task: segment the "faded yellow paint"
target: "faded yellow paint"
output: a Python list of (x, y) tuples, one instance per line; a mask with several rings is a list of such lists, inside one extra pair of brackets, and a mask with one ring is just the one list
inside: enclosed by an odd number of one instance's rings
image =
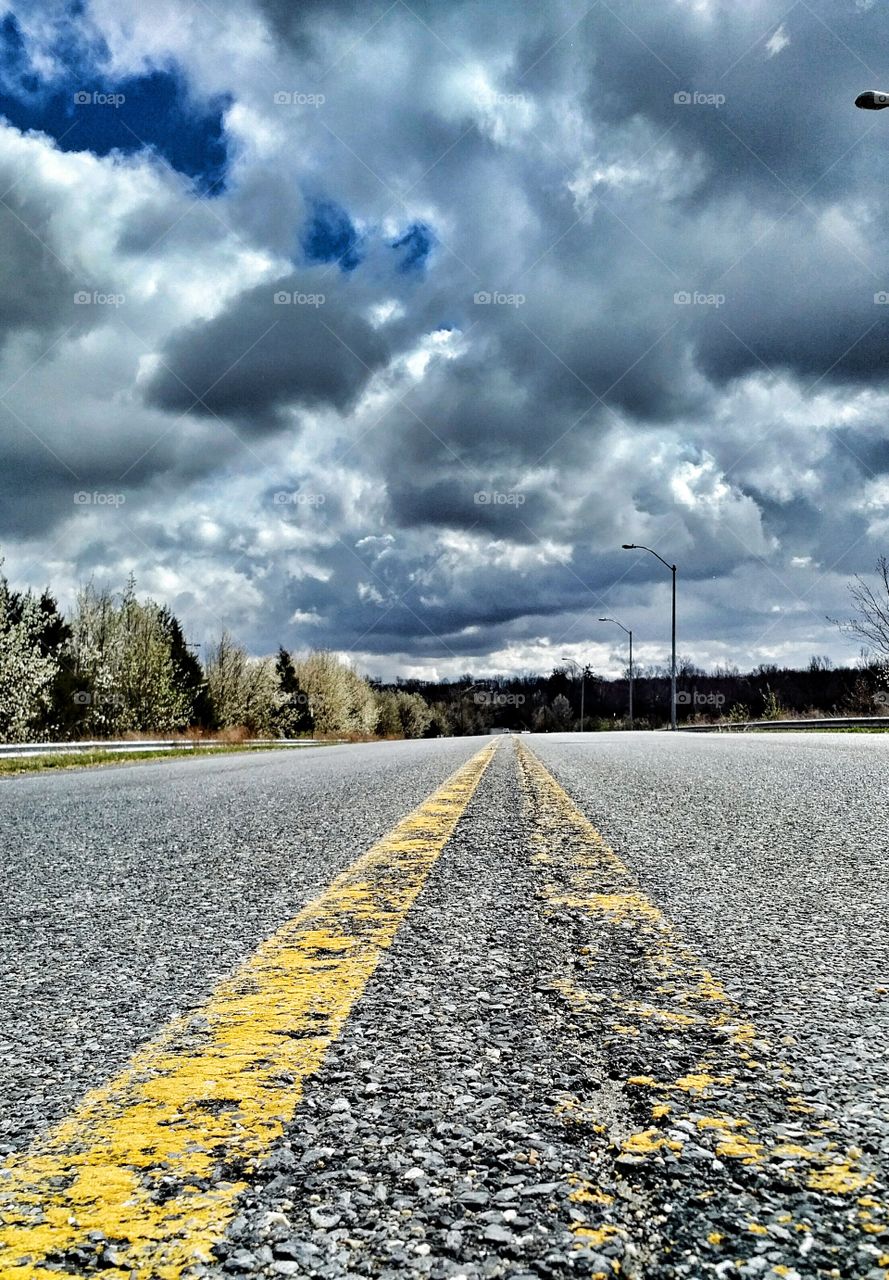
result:
[(8, 1159), (0, 1174), (0, 1276), (4, 1280), (56, 1280), (90, 1270), (71, 1250), (99, 1251), (89, 1233), (102, 1233), (113, 1252), (98, 1260), (106, 1280), (174, 1280), (194, 1264), (211, 1262), (213, 1244), (222, 1237), (247, 1174), (280, 1136), (299, 1103), (305, 1081), (316, 1072), (416, 898), (470, 800), (497, 746), (491, 743), (330, 884), (327, 890), (270, 938), (192, 1015), (177, 1019), (132, 1058), (127, 1068), (108, 1084), (88, 1094), (72, 1115), (28, 1152)]
[(823, 1159), (823, 1154), (810, 1148), (792, 1143), (783, 1143), (774, 1148), (774, 1154), (779, 1157), (789, 1159), (802, 1159), (814, 1161)]
[(600, 1190), (591, 1183), (579, 1175), (569, 1175), (568, 1180), (573, 1189), (569, 1194), (569, 1200), (575, 1203), (594, 1203), (607, 1206), (613, 1202), (614, 1196)]
[[(810, 1120), (802, 1143), (780, 1142), (767, 1133), (759, 1133), (748, 1115), (697, 1114), (713, 1103), (715, 1087), (732, 1085), (736, 1078), (767, 1072), (767, 1091), (781, 1090), (789, 1113), (813, 1117), (814, 1109), (802, 1098), (789, 1066), (773, 1056), (770, 1044), (688, 946), (658, 907), (645, 895), (627, 867), (545, 767), (522, 741), (518, 743), (519, 762), (537, 825), (536, 840), (553, 853), (553, 871), (560, 871), (563, 883), (549, 882), (541, 895), (552, 908), (567, 906), (633, 932), (646, 973), (656, 981), (654, 1003), (628, 1000), (617, 991), (598, 995), (564, 982), (562, 990), (574, 1008), (599, 1016), (610, 1035), (627, 1040), (638, 1038), (645, 1021), (677, 1038), (702, 1026), (710, 1029), (726, 1051), (700, 1062), (678, 1080), (660, 1080), (641, 1074), (629, 1076), (626, 1084), (652, 1091), (651, 1117), (658, 1122), (691, 1121), (701, 1130), (715, 1130), (716, 1154), (749, 1165), (763, 1165), (774, 1159), (808, 1162), (804, 1176), (810, 1189), (836, 1195), (854, 1195), (872, 1182), (872, 1175), (860, 1167), (860, 1153), (853, 1150), (841, 1154), (825, 1139), (831, 1132), (823, 1121)], [(660, 1127), (654, 1126), (619, 1143), (626, 1152), (644, 1156), (683, 1145), (669, 1142)], [(717, 1074), (717, 1064), (733, 1067), (731, 1055), (737, 1060), (737, 1074)], [(693, 1096), (696, 1109), (682, 1113), (682, 1094)]]
[(710, 1129), (716, 1129), (724, 1131), (732, 1131), (739, 1128), (750, 1127), (749, 1121), (741, 1118), (727, 1115), (720, 1115), (708, 1117), (701, 1117), (697, 1122), (698, 1128), (703, 1130)]
[(625, 1236), (625, 1232), (619, 1228), (609, 1225), (597, 1228), (592, 1228), (577, 1224), (573, 1224), (571, 1228), (574, 1234), (581, 1238), (592, 1247), (600, 1246), (606, 1243), (609, 1239)]
[(756, 1164), (761, 1162), (765, 1155), (765, 1150), (762, 1144), (755, 1142), (740, 1134), (736, 1134), (723, 1140), (717, 1144), (716, 1151), (718, 1155), (741, 1160), (744, 1164)]
[(687, 1075), (676, 1080), (673, 1085), (668, 1087), (677, 1088), (692, 1093), (704, 1092), (716, 1085), (730, 1085), (735, 1077), (729, 1076), (714, 1076), (706, 1071), (702, 1070)]
[(632, 1134), (621, 1143), (622, 1150), (628, 1154), (643, 1156), (653, 1154), (663, 1149), (674, 1151), (681, 1151), (683, 1143), (669, 1139), (656, 1127), (652, 1126), (645, 1130)]
[(851, 1158), (832, 1163), (811, 1173), (808, 1180), (810, 1188), (830, 1194), (846, 1194), (858, 1192), (874, 1182), (873, 1175), (864, 1173), (853, 1164)]
[[(628, 1078), (628, 1083), (642, 1087), (646, 1087), (663, 1091), (679, 1091), (689, 1093), (705, 1093), (715, 1085), (727, 1086), (731, 1084), (734, 1078), (730, 1076), (715, 1076), (704, 1070), (700, 1070), (681, 1077), (674, 1081), (658, 1081), (650, 1076), (634, 1076)], [(615, 1025), (613, 1030), (620, 1031), (620, 1025)]]

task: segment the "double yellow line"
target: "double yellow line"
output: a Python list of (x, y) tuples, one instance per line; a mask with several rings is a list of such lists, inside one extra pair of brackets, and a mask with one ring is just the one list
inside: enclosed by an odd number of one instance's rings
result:
[(0, 1278), (47, 1280), (91, 1271), (98, 1261), (104, 1277), (173, 1280), (194, 1264), (212, 1262), (212, 1246), (223, 1236), (247, 1176), (282, 1133), (298, 1106), (306, 1080), (317, 1071), (417, 896), (476, 789), (497, 746), (486, 746), (430, 797), (331, 883), (326, 891), (264, 943), (197, 1013), (175, 1020), (111, 1082), (89, 1094), (68, 1119), (25, 1154), (11, 1158), (0, 1171)]
[[(614, 1140), (614, 1148), (635, 1162), (658, 1161), (665, 1149), (682, 1154), (675, 1134), (694, 1134), (698, 1144), (710, 1141), (715, 1156), (731, 1165), (761, 1170), (785, 1193), (791, 1185), (806, 1194), (816, 1192), (843, 1203), (844, 1229), (864, 1240), (889, 1239), (889, 1206), (860, 1150), (845, 1146), (830, 1120), (819, 1120), (801, 1095), (801, 1084), (758, 1026), (753, 1023), (638, 882), (632, 872), (538, 758), (519, 741), (518, 761), (528, 808), (528, 827), (532, 856), (544, 875), (541, 897), (557, 928), (568, 914), (590, 926), (570, 972), (554, 985), (579, 1018), (592, 1028), (614, 1066), (615, 1080), (626, 1064), (648, 1057), (647, 1074), (626, 1073), (622, 1087), (635, 1115), (647, 1113), (646, 1122)], [(663, 1062), (685, 1059), (690, 1065), (676, 1079), (663, 1069)], [(889, 1249), (876, 1255), (889, 1280)], [(622, 956), (626, 977), (616, 982), (615, 959)], [(781, 1137), (781, 1123), (794, 1125), (794, 1141)]]

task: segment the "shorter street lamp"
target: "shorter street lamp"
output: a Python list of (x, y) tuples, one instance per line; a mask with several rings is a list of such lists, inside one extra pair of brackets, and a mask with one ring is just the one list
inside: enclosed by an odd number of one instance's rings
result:
[(460, 692), (461, 730), (464, 737), (466, 733), (465, 696), (477, 688), (480, 682), (473, 682)]
[(621, 628), (629, 638), (629, 663), (628, 667), (629, 677), (629, 697), (628, 704), (629, 730), (634, 730), (634, 713), (633, 700), (634, 682), (633, 659), (633, 632), (617, 620), (609, 617), (601, 617), (598, 622), (611, 623)]
[(584, 732), (584, 702), (585, 680), (585, 670), (580, 668), (579, 664), (575, 660), (564, 657), (560, 660), (566, 665), (571, 667), (580, 672), (581, 686), (581, 703), (580, 726), (580, 732)]
[(671, 564), (657, 552), (650, 548), (641, 544), (622, 544), (622, 549), (627, 550), (639, 549), (650, 553), (663, 564), (672, 573), (672, 634), (671, 657), (671, 731), (677, 731), (676, 689), (676, 581), (677, 567), (675, 563)]

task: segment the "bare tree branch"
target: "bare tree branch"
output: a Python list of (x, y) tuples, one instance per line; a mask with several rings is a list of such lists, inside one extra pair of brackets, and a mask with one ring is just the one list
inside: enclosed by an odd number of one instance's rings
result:
[(889, 659), (889, 558), (880, 555), (876, 565), (878, 580), (876, 589), (857, 574), (848, 586), (855, 613), (853, 617), (837, 624), (844, 633), (855, 636), (862, 640), (870, 651), (884, 659)]

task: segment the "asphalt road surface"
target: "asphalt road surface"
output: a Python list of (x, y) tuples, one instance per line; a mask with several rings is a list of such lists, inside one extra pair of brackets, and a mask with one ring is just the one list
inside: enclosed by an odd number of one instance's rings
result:
[(889, 737), (859, 735), (691, 736), (643, 733), (382, 744), (140, 765), (0, 780), (0, 881), (4, 885), (0, 1009), (0, 1277), (331, 1277), (642, 1277), (889, 1278), (889, 885), (886, 812)]

